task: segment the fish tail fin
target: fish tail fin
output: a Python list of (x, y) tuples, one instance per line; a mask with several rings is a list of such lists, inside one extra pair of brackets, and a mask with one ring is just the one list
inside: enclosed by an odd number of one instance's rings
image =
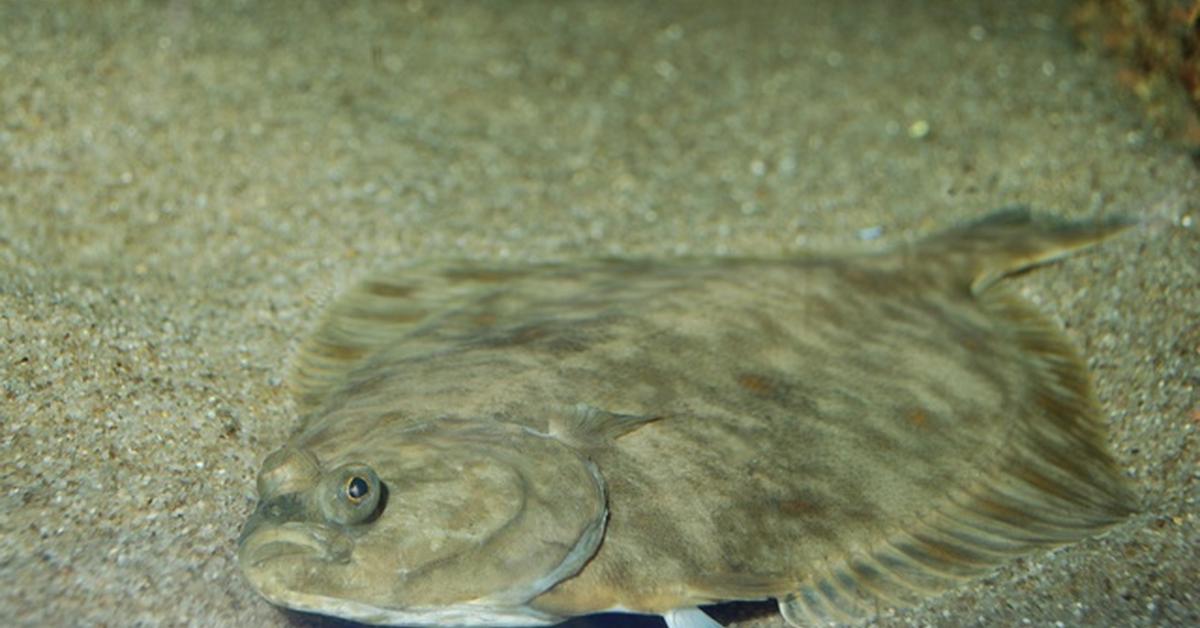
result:
[(973, 294), (978, 295), (1004, 277), (1040, 265), (1052, 262), (1099, 243), (1136, 224), (1127, 218), (1113, 218), (1096, 221), (1073, 221), (1033, 216), (1027, 206), (1014, 206), (998, 210), (977, 221), (934, 235), (921, 243), (922, 255), (932, 254), (945, 259), (945, 265), (958, 271), (968, 283)]

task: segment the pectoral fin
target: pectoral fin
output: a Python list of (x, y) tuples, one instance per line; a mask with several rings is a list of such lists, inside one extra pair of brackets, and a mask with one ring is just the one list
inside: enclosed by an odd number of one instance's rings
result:
[(585, 448), (605, 445), (649, 423), (659, 420), (663, 416), (647, 416), (616, 413), (582, 403), (556, 410), (551, 419), (551, 431), (553, 435), (568, 443)]

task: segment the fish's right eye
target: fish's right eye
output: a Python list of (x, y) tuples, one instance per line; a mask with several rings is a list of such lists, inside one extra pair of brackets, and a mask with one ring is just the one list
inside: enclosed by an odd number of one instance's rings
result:
[(351, 477), (347, 482), (345, 490), (347, 498), (353, 503), (357, 504), (361, 502), (370, 495), (371, 491), (370, 484), (365, 478), (356, 475)]

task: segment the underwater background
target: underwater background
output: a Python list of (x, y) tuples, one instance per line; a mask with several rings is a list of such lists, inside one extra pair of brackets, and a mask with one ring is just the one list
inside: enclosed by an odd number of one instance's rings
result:
[[(286, 386), (289, 359), (330, 298), (373, 269), (429, 258), (549, 260), (603, 256), (786, 255), (803, 250), (872, 250), (1018, 202), (1072, 219), (1120, 213), (1142, 221), (1133, 232), (1089, 253), (1017, 279), (1020, 292), (1063, 325), (1087, 358), (1109, 426), (1111, 446), (1142, 500), (1142, 512), (1106, 536), (1018, 561), (913, 610), (884, 612), (875, 625), (1179, 625), (1200, 623), (1200, 447), (1200, 158), (1146, 117), (1136, 93), (1121, 90), (1121, 65), (1076, 42), (1070, 2), (836, 2), (552, 2), (30, 1), (0, 1), (0, 622), (10, 625), (284, 625), (324, 623), (281, 613), (259, 598), (240, 577), (234, 557), (239, 528), (254, 505), (254, 478), (263, 457), (284, 441), (296, 419)], [(769, 606), (737, 605), (713, 613), (740, 626), (782, 626)], [(1159, 104), (1187, 110), (1183, 96)]]

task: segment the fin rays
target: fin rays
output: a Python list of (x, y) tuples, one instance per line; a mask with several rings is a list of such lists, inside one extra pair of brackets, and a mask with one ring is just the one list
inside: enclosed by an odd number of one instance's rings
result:
[(986, 466), (979, 482), (950, 493), (916, 521), (911, 521), (866, 550), (832, 562), (810, 574), (793, 593), (780, 600), (781, 613), (793, 625), (854, 624), (881, 606), (910, 605), (1031, 550), (1074, 542), (1109, 527), (1133, 512), (1134, 499), (1105, 447), (1105, 431), (1083, 362), (1058, 330), (1030, 305), (1008, 290), (994, 285), (999, 278), (1101, 241), (1128, 226), (1127, 222), (1036, 224), (1025, 208), (1014, 208), (926, 241), (934, 253), (952, 258), (969, 271), (973, 294), (1000, 325), (1006, 325), (1030, 362), (1034, 383), (1032, 416), (1014, 416), (1007, 450)]
[(921, 254), (942, 257), (948, 267), (961, 268), (973, 294), (979, 295), (1005, 276), (1051, 262), (1098, 243), (1132, 226), (1132, 222), (1123, 218), (1111, 218), (1103, 221), (1071, 222), (1033, 216), (1027, 206), (1013, 206), (996, 211), (975, 222), (938, 234), (918, 244)]
[(897, 533), (873, 549), (817, 571), (792, 594), (779, 601), (784, 617), (795, 626), (853, 622), (873, 614), (880, 606), (911, 606), (964, 580), (980, 575), (1009, 559), (1035, 549), (1071, 542), (1110, 525), (1121, 518), (1121, 512), (1080, 514), (1065, 507), (1054, 508), (1042, 492), (1002, 483), (980, 485), (953, 499), (908, 532)]

